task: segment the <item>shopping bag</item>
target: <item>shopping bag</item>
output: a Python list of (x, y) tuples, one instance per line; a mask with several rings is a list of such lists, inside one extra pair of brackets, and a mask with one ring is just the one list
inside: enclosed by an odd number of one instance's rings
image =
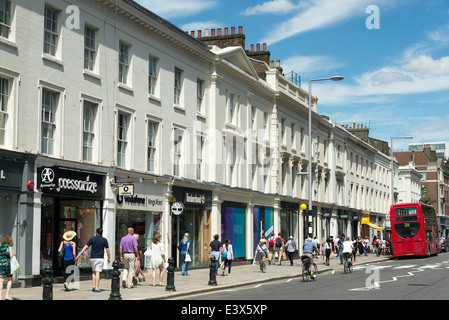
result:
[(10, 265), (11, 269), (11, 273), (17, 272), (17, 271), (19, 268), (20, 267), (18, 262), (15, 256), (14, 255), (11, 259), (11, 263)]
[(146, 257), (150, 259), (152, 254), (152, 250), (151, 247), (148, 247), (145, 252), (144, 255)]
[(185, 259), (185, 262), (191, 262), (192, 261), (190, 256), (187, 252)]

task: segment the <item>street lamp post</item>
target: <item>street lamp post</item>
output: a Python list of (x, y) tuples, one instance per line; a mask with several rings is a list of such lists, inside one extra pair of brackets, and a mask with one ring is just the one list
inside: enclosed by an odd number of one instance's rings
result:
[(312, 112), (312, 82), (329, 80), (334, 81), (339, 81), (345, 79), (341, 76), (334, 76), (329, 78), (309, 79), (308, 98), (309, 109), (308, 112), (308, 175), (309, 185), (308, 183), (309, 190), (308, 197), (309, 197), (308, 201), (308, 205), (307, 212), (310, 220), (312, 213), (312, 151), (311, 147), (312, 141)]
[(393, 146), (393, 140), (396, 139), (413, 139), (413, 137), (409, 136), (404, 136), (402, 137), (391, 137), (391, 152), (390, 150), (391, 156), (391, 180), (390, 199), (391, 205), (395, 204), (394, 199), (394, 169), (393, 171), (394, 165)]

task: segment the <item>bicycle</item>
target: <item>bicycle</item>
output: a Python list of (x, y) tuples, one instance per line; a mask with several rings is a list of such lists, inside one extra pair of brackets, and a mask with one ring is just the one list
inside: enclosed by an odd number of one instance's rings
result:
[(343, 252), (344, 266), (344, 270), (345, 274), (350, 273), (352, 273), (352, 253), (346, 252), (344, 254)]
[(312, 266), (311, 263), (310, 257), (304, 255), (304, 256), (301, 257), (302, 263), (302, 277), (304, 282), (309, 281), (307, 280), (312, 279), (313, 281), (317, 281), (318, 270), (317, 266), (314, 262)]

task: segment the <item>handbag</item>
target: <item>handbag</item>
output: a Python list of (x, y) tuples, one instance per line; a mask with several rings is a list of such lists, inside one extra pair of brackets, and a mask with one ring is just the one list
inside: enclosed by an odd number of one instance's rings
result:
[(227, 252), (223, 252), (221, 258), (223, 260), (227, 259)]
[(151, 247), (148, 247), (145, 252), (144, 255), (146, 257), (150, 259), (152, 255), (152, 251)]
[(17, 272), (17, 271), (20, 267), (18, 262), (15, 256), (14, 255), (11, 259), (10, 268), (11, 266), (11, 273), (16, 272)]
[(192, 261), (190, 256), (187, 252), (186, 254), (185, 259), (184, 261), (187, 262), (191, 262)]

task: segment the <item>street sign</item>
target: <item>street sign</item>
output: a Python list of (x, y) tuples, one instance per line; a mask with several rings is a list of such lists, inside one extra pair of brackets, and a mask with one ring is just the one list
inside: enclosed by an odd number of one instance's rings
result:
[(119, 187), (119, 196), (133, 196), (134, 194), (134, 185), (130, 184), (125, 184), (120, 186)]
[(181, 202), (176, 202), (172, 204), (171, 210), (172, 214), (177, 215), (179, 215), (183, 213), (184, 208), (184, 204)]

